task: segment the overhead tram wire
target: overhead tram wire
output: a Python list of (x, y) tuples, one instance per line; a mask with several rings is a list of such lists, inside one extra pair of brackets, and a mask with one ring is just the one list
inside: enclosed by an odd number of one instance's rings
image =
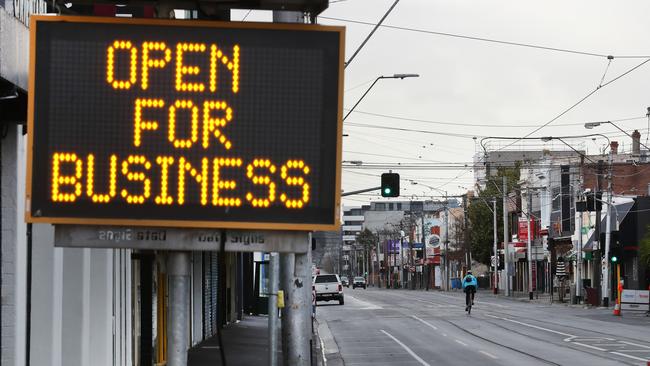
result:
[(450, 133), (433, 131), (417, 129), (400, 128), (396, 127), (382, 126), (366, 124), (358, 123), (346, 123), (345, 126), (348, 127), (359, 127), (368, 128), (383, 129), (397, 131), (407, 132), (422, 133), (436, 135), (447, 136), (451, 137), (472, 138), (477, 137), (481, 138), (486, 136), (471, 134)]
[[(441, 32), (407, 27), (382, 24), (381, 27), (384, 28), (405, 31), (449, 37), (485, 42), (513, 46), (537, 49), (548, 51), (581, 55), (594, 57), (605, 58), (607, 59), (608, 57), (633, 59), (650, 58), (650, 55), (614, 55), (583, 51), (552, 47), (516, 42), (493, 39), (481, 37), (470, 36), (445, 32)], [(319, 19), (324, 19), (355, 24), (359, 24), (371, 26), (377, 26), (374, 23), (349, 19), (333, 17), (320, 16)]]
[(527, 138), (554, 122), (586, 100), (600, 90), (641, 67), (647, 63), (650, 62), (650, 58), (646, 58), (644, 61), (631, 68), (619, 75), (614, 78), (603, 84), (600, 84), (597, 88), (590, 92), (575, 103), (550, 120), (524, 136), (521, 138), (499, 149), (499, 151), (504, 149), (515, 144), (525, 138)]
[[(474, 127), (501, 128), (516, 128), (539, 127), (542, 125), (510, 124), (500, 124), (488, 123), (484, 124), (478, 123), (454, 122), (450, 121), (439, 121), (397, 116), (363, 111), (355, 110), (354, 113), (362, 114), (371, 116), (414, 122), (432, 124), (455, 126)], [(645, 114), (644, 116), (624, 118), (614, 119), (607, 119), (607, 121), (616, 122), (622, 122), (649, 118)], [(555, 124), (554, 126), (583, 126), (585, 122), (578, 122), (574, 123)]]

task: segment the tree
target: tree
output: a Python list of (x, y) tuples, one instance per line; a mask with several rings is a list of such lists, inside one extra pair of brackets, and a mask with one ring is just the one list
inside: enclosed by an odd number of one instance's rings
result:
[[(369, 255), (378, 242), (378, 236), (373, 233), (373, 232), (366, 228), (356, 236), (356, 242), (360, 245), (363, 250), (363, 256), (359, 259), (361, 259), (360, 263), (361, 268), (363, 268), (363, 260), (365, 259), (367, 266), (366, 268), (370, 268), (371, 265)], [(359, 265), (359, 262), (356, 264)]]
[(468, 208), (469, 222), (469, 233), (471, 245), (472, 256), (474, 260), (484, 264), (489, 264), (493, 251), (494, 240), (493, 237), (493, 227), (492, 200), (497, 199), (497, 237), (499, 242), (503, 242), (503, 223), (502, 184), (503, 175), (507, 178), (508, 186), (511, 189), (516, 186), (519, 179), (519, 167), (513, 168), (499, 168), (496, 175), (488, 177), (486, 184), (484, 189), (479, 191), (477, 197), (471, 203)]

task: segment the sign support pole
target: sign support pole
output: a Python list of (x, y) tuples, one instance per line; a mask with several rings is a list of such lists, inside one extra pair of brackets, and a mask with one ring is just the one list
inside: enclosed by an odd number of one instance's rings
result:
[(187, 352), (189, 348), (189, 334), (190, 294), (190, 252), (184, 251), (170, 251), (168, 254), (169, 300), (168, 343), (168, 366), (187, 366)]
[[(286, 366), (307, 366), (311, 364), (311, 341), (311, 245), (307, 253), (285, 254), (281, 256), (282, 269), (281, 274), (281, 282), (283, 289), (287, 295), (287, 304), (283, 311), (282, 326), (284, 361)], [(273, 22), (294, 23), (301, 23), (305, 20), (303, 12), (273, 11)]]
[(268, 289), (269, 293), (268, 300), (268, 315), (269, 355), (269, 366), (278, 366), (278, 354), (277, 350), (278, 346), (278, 306), (278, 286), (280, 274), (280, 260), (279, 253), (274, 252), (269, 254), (269, 284)]

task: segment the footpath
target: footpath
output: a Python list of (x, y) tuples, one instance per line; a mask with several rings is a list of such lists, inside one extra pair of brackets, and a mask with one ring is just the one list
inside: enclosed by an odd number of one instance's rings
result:
[[(268, 364), (268, 316), (245, 316), (242, 321), (230, 324), (224, 327), (221, 334), (226, 363), (222, 363), (221, 350), (217, 336), (210, 338), (195, 346), (188, 353), (188, 366), (216, 366), (225, 365), (248, 366), (259, 366)], [(312, 366), (322, 365), (322, 361), (319, 356), (321, 354), (319, 342), (315, 341), (312, 347)], [(282, 366), (281, 344), (278, 349), (278, 365)], [(317, 336), (312, 337), (317, 340)]]

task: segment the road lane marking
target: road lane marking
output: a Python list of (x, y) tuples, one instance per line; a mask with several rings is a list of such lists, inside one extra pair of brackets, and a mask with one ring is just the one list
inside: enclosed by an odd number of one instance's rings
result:
[(447, 334), (446, 333), (442, 333), (443, 336), (446, 337), (447, 337)]
[(467, 344), (459, 340), (456, 340), (454, 341), (464, 346), (467, 346)]
[(640, 347), (648, 349), (650, 349), (650, 347), (648, 346), (638, 344), (631, 342), (623, 341), (619, 341), (619, 342)]
[(593, 349), (600, 351), (607, 351), (606, 349), (590, 345), (578, 342), (572, 342), (570, 343), (585, 347)]
[[(491, 302), (488, 302), (480, 300), (476, 300), (475, 302), (483, 304), (495, 306), (503, 308), (508, 308), (509, 306)], [(452, 296), (440, 294), (436, 294), (436, 296), (439, 296), (457, 300), (460, 299), (464, 300), (464, 295), (462, 296)]]
[(609, 353), (625, 357), (632, 359), (638, 360), (640, 361), (647, 362), (648, 360), (649, 359), (637, 357), (633, 356), (618, 352), (611, 352)]
[(420, 318), (414, 315), (412, 315), (412, 319), (413, 318), (421, 322), (435, 330), (439, 329), (435, 326)]
[(537, 326), (525, 323), (510, 319), (501, 317), (493, 316), (495, 315), (486, 314), (486, 316), (511, 322), (537, 329), (561, 335), (568, 337), (573, 337), (573, 338), (577, 337), (577, 336), (557, 331), (550, 329)]
[(479, 352), (493, 359), (497, 359), (499, 358), (485, 351), (481, 350)]
[(425, 366), (432, 366), (426, 362), (416, 354), (407, 346), (389, 333), (382, 329), (381, 332), (388, 336), (389, 337), (394, 341), (397, 343), (405, 350), (415, 359), (422, 365)]

